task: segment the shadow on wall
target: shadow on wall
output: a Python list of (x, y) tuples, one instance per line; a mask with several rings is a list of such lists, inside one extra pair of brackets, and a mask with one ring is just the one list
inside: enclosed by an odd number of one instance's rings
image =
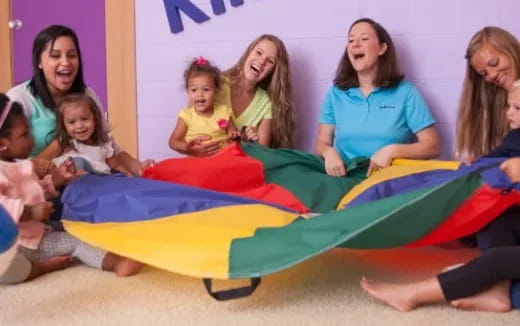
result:
[(318, 125), (318, 120), (321, 104), (317, 104), (325, 97), (325, 92), (316, 92), (317, 83), (312, 80), (311, 72), (307, 63), (311, 61), (303, 51), (292, 51), (290, 54), (290, 59), (292, 78), (292, 83), (294, 99), (294, 108), (295, 128), (294, 133), (295, 141), (295, 145), (297, 149), (303, 150), (314, 153), (314, 142), (316, 137)]

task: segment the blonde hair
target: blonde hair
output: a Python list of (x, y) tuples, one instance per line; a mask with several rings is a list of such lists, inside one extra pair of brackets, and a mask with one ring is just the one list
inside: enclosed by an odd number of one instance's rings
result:
[(459, 159), (467, 157), (475, 158), (485, 154), (498, 145), (509, 130), (509, 126), (504, 116), (504, 112), (507, 101), (507, 90), (488, 82), (472, 68), (470, 61), (473, 55), (485, 44), (490, 45), (510, 59), (513, 67), (520, 77), (520, 45), (517, 39), (508, 32), (500, 28), (488, 26), (479, 31), (473, 36), (468, 45), (465, 57), (467, 61), (466, 72), (459, 108), (456, 129), (456, 146), (455, 157)]
[(277, 49), (277, 54), (276, 63), (273, 72), (262, 80), (256, 84), (267, 92), (272, 104), (273, 116), (271, 126), (271, 138), (270, 147), (277, 148), (292, 148), (294, 139), (293, 131), (294, 123), (293, 100), (288, 53), (284, 44), (278, 37), (268, 34), (264, 34), (259, 37), (250, 44), (237, 63), (224, 73), (230, 80), (231, 84), (235, 83), (242, 78), (243, 70), (246, 61), (249, 55), (260, 41), (267, 40), (273, 43)]

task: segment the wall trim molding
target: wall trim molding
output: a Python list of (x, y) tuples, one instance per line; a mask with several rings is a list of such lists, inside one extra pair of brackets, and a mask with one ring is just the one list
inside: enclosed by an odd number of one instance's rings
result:
[(135, 25), (135, 0), (105, 0), (106, 16), (107, 83), (108, 105), (108, 116), (113, 135), (119, 145), (132, 156), (138, 157), (137, 118), (136, 68)]
[(5, 49), (0, 51), (0, 92), (4, 93), (8, 90), (13, 86), (13, 71), (12, 50), (11, 52), (12, 44), (12, 35), (11, 30), (7, 27), (10, 19), (11, 13), (11, 0), (0, 0), (0, 26), (3, 26), (0, 29), (0, 49)]

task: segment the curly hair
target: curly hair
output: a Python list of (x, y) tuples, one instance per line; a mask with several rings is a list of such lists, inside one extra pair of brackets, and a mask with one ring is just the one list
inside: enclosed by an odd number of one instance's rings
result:
[(204, 75), (208, 75), (214, 80), (215, 90), (217, 91), (220, 89), (222, 81), (221, 72), (219, 68), (213, 65), (206, 59), (202, 57), (199, 57), (192, 61), (184, 73), (185, 88), (188, 89), (189, 79), (195, 76)]
[(266, 91), (272, 104), (273, 112), (271, 127), (271, 140), (269, 146), (273, 148), (289, 148), (293, 147), (294, 141), (294, 108), (289, 59), (288, 53), (284, 44), (278, 37), (268, 34), (263, 34), (252, 42), (235, 65), (225, 72), (225, 75), (229, 77), (232, 85), (243, 78), (243, 73), (245, 62), (250, 54), (259, 42), (266, 40), (272, 42), (275, 46), (277, 50), (276, 64), (272, 72), (256, 85)]

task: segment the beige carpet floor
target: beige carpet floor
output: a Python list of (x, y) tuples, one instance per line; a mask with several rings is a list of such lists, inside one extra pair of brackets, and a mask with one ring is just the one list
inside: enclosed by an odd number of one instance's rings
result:
[[(130, 278), (116, 278), (112, 273), (96, 271), (79, 265), (17, 286), (0, 287), (0, 325), (146, 325), (321, 325), (472, 325), (520, 325), (520, 313), (516, 311), (504, 314), (458, 311), (446, 305), (424, 307), (408, 313), (400, 313), (373, 300), (360, 289), (359, 282), (361, 276), (390, 280), (417, 279), (432, 275), (444, 267), (470, 258), (476, 253), (470, 250), (447, 250), (435, 248), (366, 251), (336, 249), (284, 271), (263, 278), (262, 283), (254, 294), (249, 298), (219, 303), (207, 295), (200, 279), (195, 279), (147, 267), (139, 274)], [(217, 287), (227, 287), (229, 283), (217, 282)]]

